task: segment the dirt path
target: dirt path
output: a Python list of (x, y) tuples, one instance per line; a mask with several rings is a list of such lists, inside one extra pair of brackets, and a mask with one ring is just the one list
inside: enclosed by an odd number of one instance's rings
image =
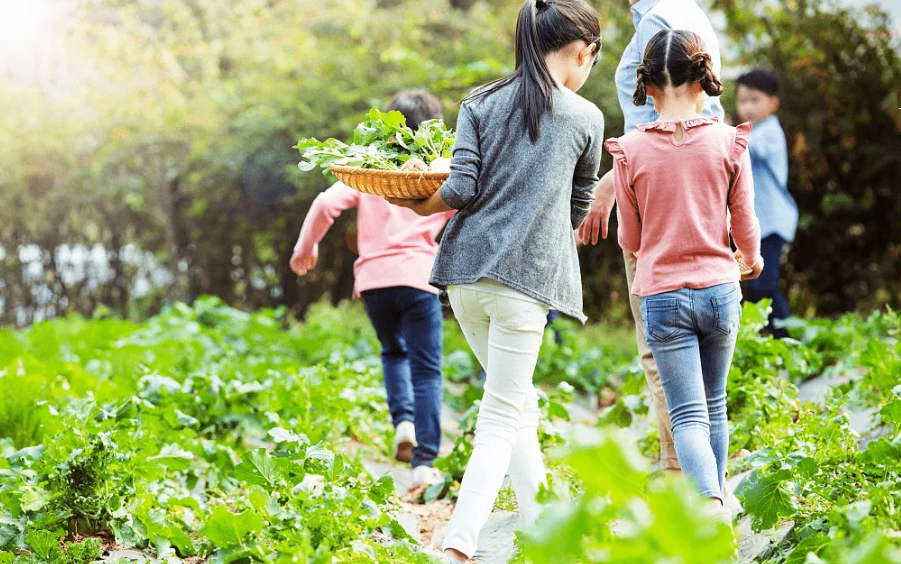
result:
[[(417, 501), (419, 492), (410, 490), (412, 483), (412, 470), (398, 463), (389, 462), (363, 461), (367, 469), (373, 476), (380, 476), (389, 471), (394, 478), (396, 488), (404, 513), (400, 520), (409, 533), (420, 542), (425, 549), (438, 553), (454, 506), (447, 499), (425, 504)], [(506, 564), (515, 552), (514, 542), (518, 519), (517, 512), (496, 508), (480, 534), (477, 552), (473, 560), (480, 564)], [(740, 564), (750, 563), (756, 555), (785, 536), (791, 528), (790, 522), (773, 532), (755, 533), (751, 530), (749, 517), (741, 516), (735, 527), (740, 549)], [(562, 427), (563, 432), (574, 436), (594, 430), (597, 413), (596, 407), (583, 398), (568, 406), (572, 422)], [(445, 435), (443, 449), (449, 449), (455, 436), (460, 415), (446, 406), (442, 418)], [(637, 440), (643, 437), (653, 417), (637, 418), (627, 432)], [(745, 475), (741, 474), (730, 478), (730, 484), (733, 490)], [(734, 515), (739, 516), (742, 508), (734, 498), (731, 504)]]

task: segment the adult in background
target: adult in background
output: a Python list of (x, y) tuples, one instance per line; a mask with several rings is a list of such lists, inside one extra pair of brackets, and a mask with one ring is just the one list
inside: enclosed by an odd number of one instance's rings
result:
[[(362, 299), (382, 348), (382, 362), (389, 409), (396, 431), (394, 441), (395, 459), (413, 464), (413, 485), (431, 485), (441, 479), (441, 473), (432, 466), (439, 450), (441, 438), (440, 416), (443, 397), (442, 362), (442, 309), (437, 297), (438, 290), (428, 282), (438, 249), (436, 238), (452, 213), (421, 217), (407, 209), (391, 205), (382, 197), (360, 193), (339, 182), (317, 196), (304, 222), (289, 265), (296, 274), (303, 276), (315, 267), (318, 260), (318, 244), (341, 212), (358, 207), (358, 243), (359, 257), (355, 263), (355, 296)], [(407, 124), (415, 131), (423, 120), (442, 119), (442, 107), (439, 100), (424, 90), (399, 92), (388, 104), (386, 111), (398, 110), (405, 116)]]
[[(718, 77), (721, 69), (721, 61), (719, 43), (713, 27), (703, 10), (692, 0), (630, 0), (632, 17), (636, 31), (622, 56), (615, 75), (618, 98), (625, 120), (624, 134), (634, 131), (638, 125), (653, 122), (659, 118), (651, 96), (643, 106), (637, 106), (632, 102), (637, 86), (637, 68), (641, 64), (648, 42), (661, 30), (687, 30), (699, 36), (712, 60), (713, 71)], [(661, 447), (661, 468), (673, 471), (681, 471), (672, 436), (670, 418), (657, 366), (644, 334), (640, 299), (631, 292), (637, 265), (636, 256), (624, 250), (624, 257), (631, 309), (635, 323), (640, 360), (653, 396)], [(580, 244), (597, 244), (599, 236), (607, 238), (609, 218), (615, 202), (614, 174), (612, 169), (601, 180), (595, 192), (595, 200), (585, 221), (579, 229), (578, 237)], [(719, 97), (708, 97), (700, 116), (723, 119), (724, 113)]]

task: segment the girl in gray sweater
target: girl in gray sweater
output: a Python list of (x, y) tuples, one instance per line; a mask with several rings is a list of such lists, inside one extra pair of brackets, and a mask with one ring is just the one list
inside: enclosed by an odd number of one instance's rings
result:
[(459, 210), (446, 228), (430, 282), (446, 289), (455, 315), (469, 343), (486, 372), (485, 390), (478, 418), (473, 452), (463, 479), (456, 508), (444, 542), (445, 556), (452, 562), (461, 562), (475, 553), (477, 535), (488, 518), (507, 471), (516, 491), (523, 526), (529, 526), (537, 515), (536, 493), (546, 474), (537, 438), (538, 398), (532, 382), (549, 307), (584, 321), (580, 273), (573, 232), (587, 215), (598, 176), (603, 140), (603, 117), (598, 107), (577, 95), (600, 56), (600, 24), (597, 13), (583, 0), (527, 0), (519, 12), (516, 33), (516, 70), (510, 75), (475, 91), (462, 103), (449, 179), (437, 193), (425, 201), (391, 200), (424, 215)]

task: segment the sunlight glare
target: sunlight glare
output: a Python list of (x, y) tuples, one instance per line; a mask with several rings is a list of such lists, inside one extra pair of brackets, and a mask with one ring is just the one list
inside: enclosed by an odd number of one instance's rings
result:
[(51, 29), (54, 11), (51, 0), (0, 0), (0, 67), (9, 66), (35, 57), (42, 47), (42, 43), (50, 42), (51, 36)]

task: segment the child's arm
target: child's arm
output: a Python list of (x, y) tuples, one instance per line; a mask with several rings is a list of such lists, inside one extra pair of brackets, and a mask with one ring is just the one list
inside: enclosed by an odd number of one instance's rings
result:
[(413, 211), (420, 216), (429, 216), (440, 213), (449, 214), (448, 218), (456, 211), (452, 208), (442, 199), (440, 190), (428, 198), (423, 200), (418, 200), (391, 198), (386, 198), (388, 202), (394, 205), (407, 208)]
[(591, 128), (591, 135), (588, 144), (577, 162), (574, 174), (571, 201), (571, 221), (574, 231), (579, 228), (588, 215), (594, 198), (594, 190), (599, 181), (599, 171), (603, 147), (603, 138), (604, 126), (603, 115), (598, 112), (599, 119)]
[(775, 122), (765, 122), (756, 126), (754, 142), (749, 144), (748, 150), (752, 157), (764, 164), (780, 187), (784, 189), (787, 185), (788, 175), (788, 159), (786, 138), (780, 126)]
[(310, 210), (305, 219), (290, 262), (292, 270), (301, 277), (314, 268), (318, 259), (318, 245), (338, 216), (344, 211), (358, 205), (360, 193), (340, 183), (337, 183), (324, 192), (318, 195), (311, 206)]
[(451, 172), (447, 181), (440, 189), (437, 199), (449, 209), (460, 209), (467, 205), (476, 195), (481, 166), (481, 155), (477, 119), (469, 104), (463, 104), (461, 108), (456, 127), (455, 143), (451, 163)]
[(760, 229), (758, 220), (755, 213), (754, 198), (754, 190), (750, 156), (747, 147), (751, 128), (745, 124), (737, 128), (735, 148), (733, 158), (734, 169), (732, 183), (730, 187), (728, 204), (731, 215), (732, 236), (738, 250), (744, 258), (744, 262), (753, 269), (762, 260), (760, 256)]
[(641, 244), (641, 233), (642, 229), (638, 204), (635, 192), (631, 185), (631, 177), (626, 156), (617, 139), (611, 139), (606, 142), (605, 146), (614, 158), (613, 179), (617, 206), (618, 230), (618, 242), (625, 251), (636, 255), (639, 251)]

